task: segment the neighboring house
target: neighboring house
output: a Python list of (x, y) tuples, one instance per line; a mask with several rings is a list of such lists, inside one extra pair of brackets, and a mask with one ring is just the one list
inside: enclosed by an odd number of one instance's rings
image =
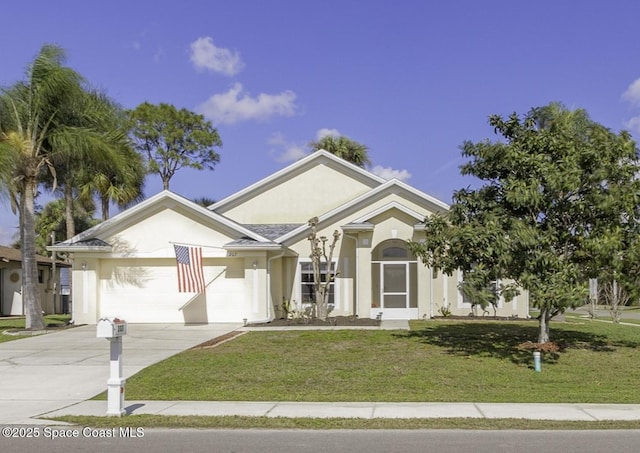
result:
[[(0, 246), (0, 315), (24, 315), (24, 309), (22, 299), (22, 255), (21, 250), (8, 247)], [(54, 278), (52, 259), (41, 255), (35, 255), (38, 266), (38, 284), (42, 309), (47, 315), (62, 311), (62, 300), (58, 292), (54, 308), (54, 284), (60, 281), (60, 270), (71, 266), (67, 264), (56, 260), (56, 277)]]
[[(448, 277), (440, 273), (432, 279), (432, 273), (407, 250), (406, 240), (421, 240), (424, 235), (422, 221), (431, 213), (448, 211), (446, 204), (398, 180), (386, 180), (326, 152), (318, 151), (205, 209), (169, 191), (164, 191), (51, 249), (70, 253), (73, 263), (73, 316), (76, 323), (95, 323), (101, 316), (118, 316), (130, 322), (186, 323), (268, 321), (281, 316), (283, 303), (287, 302), (301, 310), (307, 307), (313, 292), (308, 219), (319, 216), (319, 233), (330, 238), (336, 228), (342, 235), (335, 250), (333, 267), (338, 273), (332, 292), (333, 315), (355, 315), (374, 318), (382, 313), (382, 319), (413, 319), (437, 316), (441, 307), (447, 306), (454, 315), (469, 315), (472, 307), (464, 301), (458, 287), (460, 276)], [(200, 294), (179, 292), (174, 243), (202, 246), (206, 291)], [(528, 316), (528, 302), (525, 294), (512, 302), (500, 304), (498, 315), (524, 317)]]

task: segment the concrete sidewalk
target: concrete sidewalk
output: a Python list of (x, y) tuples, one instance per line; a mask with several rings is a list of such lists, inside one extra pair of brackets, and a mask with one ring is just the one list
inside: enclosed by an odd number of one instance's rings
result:
[[(128, 414), (138, 415), (143, 414), (183, 416), (247, 416), (262, 417), (359, 418), (363, 419), (384, 418), (465, 418), (553, 420), (595, 421), (600, 420), (640, 420), (640, 404), (546, 404), (532, 403), (524, 404), (502, 403), (367, 403), (356, 402), (344, 403), (290, 402), (261, 402), (229, 401), (208, 402), (204, 401), (126, 401), (125, 407)], [(48, 418), (66, 415), (104, 416), (107, 408), (107, 401), (84, 401), (40, 416)]]
[[(43, 413), (82, 402), (105, 390), (109, 371), (109, 341), (96, 337), (96, 326), (81, 326), (53, 333), (0, 343), (0, 374), (2, 385), (0, 396), (0, 424), (22, 424), (45, 423), (34, 418)], [(129, 334), (123, 340), (124, 375), (128, 378), (142, 369), (189, 348), (237, 329), (242, 324), (217, 324), (186, 326), (179, 324), (129, 324)]]

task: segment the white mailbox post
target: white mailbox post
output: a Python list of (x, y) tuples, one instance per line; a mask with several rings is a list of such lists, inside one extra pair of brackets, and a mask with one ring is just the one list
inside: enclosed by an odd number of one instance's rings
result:
[(123, 378), (122, 347), (122, 337), (127, 334), (127, 325), (126, 321), (114, 317), (106, 318), (100, 318), (97, 324), (97, 337), (109, 339), (110, 345), (110, 375), (107, 381), (107, 395), (108, 399), (107, 411), (106, 415), (113, 416), (123, 416), (126, 412), (124, 408), (125, 388), (126, 379)]

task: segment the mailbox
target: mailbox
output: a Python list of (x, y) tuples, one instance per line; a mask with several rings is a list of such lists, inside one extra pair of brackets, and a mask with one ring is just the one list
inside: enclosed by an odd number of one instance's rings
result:
[(109, 318), (105, 317), (100, 319), (97, 324), (97, 338), (114, 338), (121, 337), (127, 334), (127, 322), (124, 320), (118, 318), (110, 317)]
[(127, 321), (114, 317), (102, 317), (97, 324), (97, 337), (108, 339), (110, 344), (110, 376), (107, 382), (107, 415), (121, 416), (125, 414), (124, 403), (124, 392), (126, 380), (123, 376), (123, 364), (122, 360), (123, 342), (123, 338), (127, 333)]

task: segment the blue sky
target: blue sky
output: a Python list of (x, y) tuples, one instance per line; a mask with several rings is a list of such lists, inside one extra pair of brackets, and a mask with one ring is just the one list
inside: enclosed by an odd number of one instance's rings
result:
[[(593, 119), (614, 130), (628, 129), (640, 138), (640, 82), (640, 36), (637, 25), (640, 3), (636, 1), (502, 1), (350, 0), (314, 2), (298, 0), (170, 1), (113, 0), (106, 2), (32, 0), (3, 4), (0, 31), (0, 86), (6, 86), (22, 78), (26, 67), (44, 43), (56, 43), (68, 51), (68, 64), (126, 108), (133, 108), (144, 101), (169, 103), (204, 114), (218, 129), (222, 139), (221, 162), (213, 172), (180, 171), (171, 181), (171, 190), (190, 198), (204, 196), (218, 200), (280, 169), (306, 152), (306, 144), (323, 133), (336, 132), (368, 145), (375, 173), (401, 178), (417, 188), (450, 203), (453, 191), (475, 182), (459, 175), (461, 142), (495, 138), (486, 120), (490, 114), (526, 113), (532, 107), (558, 100), (570, 108), (585, 108)], [(0, 200), (0, 245), (9, 243), (19, 221)], [(158, 177), (149, 177), (145, 191), (148, 197), (162, 189)]]

